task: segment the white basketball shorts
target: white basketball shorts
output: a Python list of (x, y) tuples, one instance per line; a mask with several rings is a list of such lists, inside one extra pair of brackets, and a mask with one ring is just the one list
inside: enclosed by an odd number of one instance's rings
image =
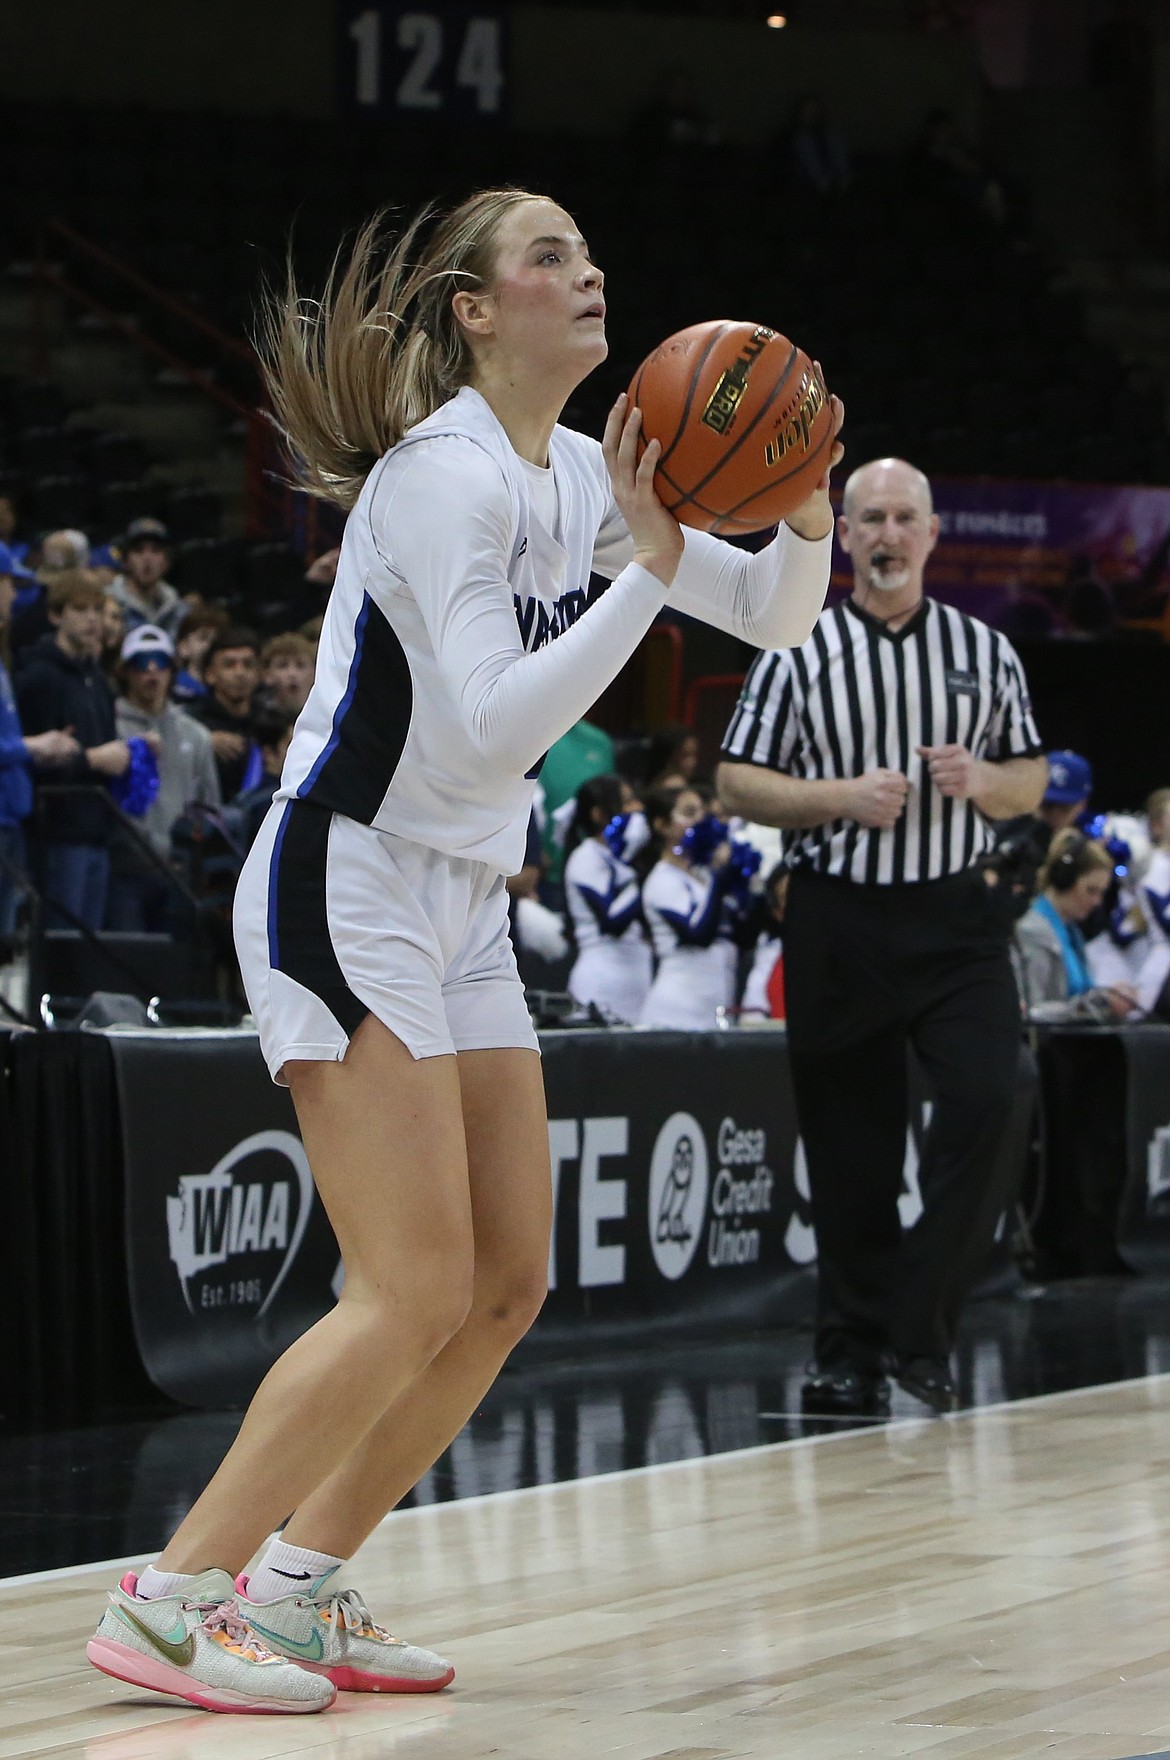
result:
[(288, 1060), (341, 1060), (357, 1027), (371, 1012), (401, 1039), (416, 1059), (490, 1047), (538, 1049), (508, 933), (508, 898), (503, 877), (481, 863), (448, 856), (301, 801), (274, 801), (242, 870), (235, 897), (234, 932), (244, 985), (272, 1079), (284, 1085), (283, 1066)]

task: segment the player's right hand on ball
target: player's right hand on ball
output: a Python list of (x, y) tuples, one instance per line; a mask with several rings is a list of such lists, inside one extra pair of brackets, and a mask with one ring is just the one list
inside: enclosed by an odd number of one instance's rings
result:
[(683, 535), (678, 521), (664, 508), (655, 491), (652, 478), (662, 449), (658, 440), (650, 441), (638, 462), (637, 449), (641, 423), (641, 411), (628, 408), (627, 394), (621, 393), (610, 412), (603, 439), (603, 451), (616, 501), (634, 541), (634, 560), (670, 587), (683, 551)]
[(903, 773), (882, 768), (870, 771), (855, 779), (852, 785), (849, 816), (858, 823), (869, 828), (883, 830), (892, 828), (904, 811), (909, 784)]

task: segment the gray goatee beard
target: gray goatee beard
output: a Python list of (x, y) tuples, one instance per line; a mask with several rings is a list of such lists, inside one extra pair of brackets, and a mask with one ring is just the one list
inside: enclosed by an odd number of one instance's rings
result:
[(871, 560), (868, 572), (868, 583), (872, 590), (887, 593), (895, 593), (903, 591), (910, 583), (912, 577), (910, 568), (904, 564), (897, 565), (893, 567), (881, 567), (882, 562), (887, 560), (878, 552)]

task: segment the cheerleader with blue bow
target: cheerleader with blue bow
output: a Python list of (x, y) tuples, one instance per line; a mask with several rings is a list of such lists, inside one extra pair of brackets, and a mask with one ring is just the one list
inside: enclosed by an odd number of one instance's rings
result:
[(643, 887), (643, 905), (657, 960), (656, 976), (639, 1018), (642, 1026), (698, 1030), (716, 1027), (721, 1009), (731, 1009), (735, 1000), (738, 957), (737, 937), (751, 902), (751, 883), (762, 861), (758, 852), (745, 843), (732, 840), (727, 824), (707, 811), (702, 796), (693, 788), (662, 790), (647, 806), (649, 820), (662, 850)]
[(640, 880), (632, 861), (651, 836), (643, 814), (634, 808), (632, 789), (616, 775), (601, 775), (585, 782), (576, 795), (576, 811), (568, 834), (565, 876), (566, 901), (578, 953), (568, 982), (571, 995), (582, 1006), (592, 1005), (609, 1020), (618, 1024), (636, 1022), (652, 985), (652, 953), (642, 914)]

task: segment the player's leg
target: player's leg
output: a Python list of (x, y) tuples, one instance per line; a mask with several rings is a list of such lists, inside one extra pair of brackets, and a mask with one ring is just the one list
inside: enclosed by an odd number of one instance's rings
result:
[(279, 1543), (266, 1552), (253, 1579), (241, 1586), (240, 1604), (250, 1622), (279, 1649), (283, 1637), (301, 1645), (321, 1643), (337, 1686), (370, 1691), (430, 1690), (445, 1685), (452, 1672), (444, 1658), (400, 1644), (375, 1626), (352, 1590), (348, 1626), (338, 1629), (343, 1613), (325, 1575), (306, 1592), (289, 1595), (286, 1574), (317, 1576), (348, 1557), (462, 1428), (538, 1310), (546, 1289), (552, 1201), (546, 1112), (539, 1052), (509, 938), (506, 889), (500, 876), (477, 870), (464, 876), (472, 881), (460, 940), (446, 966), (442, 994), (445, 1021), (456, 1047), (474, 1250), (471, 1309), (459, 1331), (357, 1446), (295, 1510)]
[[(347, 1265), (347, 1282), (337, 1307), (290, 1348), (264, 1379), (228, 1456), (157, 1562), (156, 1572), (201, 1580), (214, 1570), (220, 1588), (242, 1569), (262, 1541), (365, 1435), (393, 1401), (461, 1327), (472, 1300), (473, 1246), (458, 1074), (454, 1055), (417, 1059), (372, 1015), (355, 1032), (344, 1061), (290, 1063), (286, 1067), (310, 1164)], [(168, 1629), (179, 1642), (167, 1690), (216, 1709), (232, 1708), (236, 1689), (263, 1702), (271, 1676), (257, 1677), (255, 1659), (225, 1646), (221, 1634), (179, 1633), (177, 1615)], [(142, 1625), (171, 1611), (160, 1602), (154, 1615), (138, 1610), (134, 1641), (146, 1646), (148, 1667), (140, 1667), (132, 1655), (114, 1670), (91, 1649), (91, 1661), (141, 1685), (159, 1686), (158, 1665), (168, 1657)], [(102, 1625), (127, 1626), (136, 1609), (118, 1609), (113, 1599)], [(418, 1172), (427, 1169), (427, 1203), (418, 1202)], [(185, 1617), (192, 1587), (188, 1581), (177, 1589)], [(317, 1709), (333, 1697), (330, 1683), (321, 1681)], [(269, 1702), (251, 1708), (289, 1709)]]
[[(355, 1590), (346, 1591), (340, 1604), (327, 1579), (332, 1567), (349, 1556), (461, 1430), (494, 1380), (505, 1358), (536, 1316), (546, 1291), (551, 1214), (551, 1191), (546, 1114), (539, 1055), (527, 1048), (462, 1051), (458, 1059), (467, 1150), (475, 1248), (472, 1307), (461, 1329), (350, 1454), (295, 1511), (278, 1543), (268, 1549), (252, 1582), (241, 1578), (239, 1601), (244, 1616), (272, 1647), (294, 1657), (319, 1646), (331, 1680), (343, 1689), (388, 1692), (436, 1690), (446, 1685), (454, 1673), (443, 1656), (403, 1643), (374, 1623)], [(310, 1577), (307, 1587), (289, 1594), (288, 1575)]]
[(491, 1385), (513, 1347), (531, 1326), (546, 1294), (551, 1214), (551, 1186), (545, 1101), (539, 1054), (521, 1048), (463, 1052), (458, 1056), (473, 1220), (475, 1265), (472, 1304), (463, 1326), (342, 1463), (299, 1505), (284, 1531), (284, 1540), (347, 1559), (383, 1517), (406, 1494), (461, 1429)]
[[(216, 1565), (239, 1572), (261, 1542), (343, 1459), (462, 1324), (471, 1301), (473, 1248), (458, 1075), (454, 1056), (416, 1059), (382, 1023), (370, 1015), (357, 1030), (343, 1062), (290, 1062), (285, 1067), (310, 1165), (346, 1265), (346, 1282), (337, 1306), (290, 1347), (266, 1376), (220, 1469), (157, 1561), (160, 1571), (192, 1572)], [(420, 1202), (420, 1169), (426, 1169), (426, 1202)]]

